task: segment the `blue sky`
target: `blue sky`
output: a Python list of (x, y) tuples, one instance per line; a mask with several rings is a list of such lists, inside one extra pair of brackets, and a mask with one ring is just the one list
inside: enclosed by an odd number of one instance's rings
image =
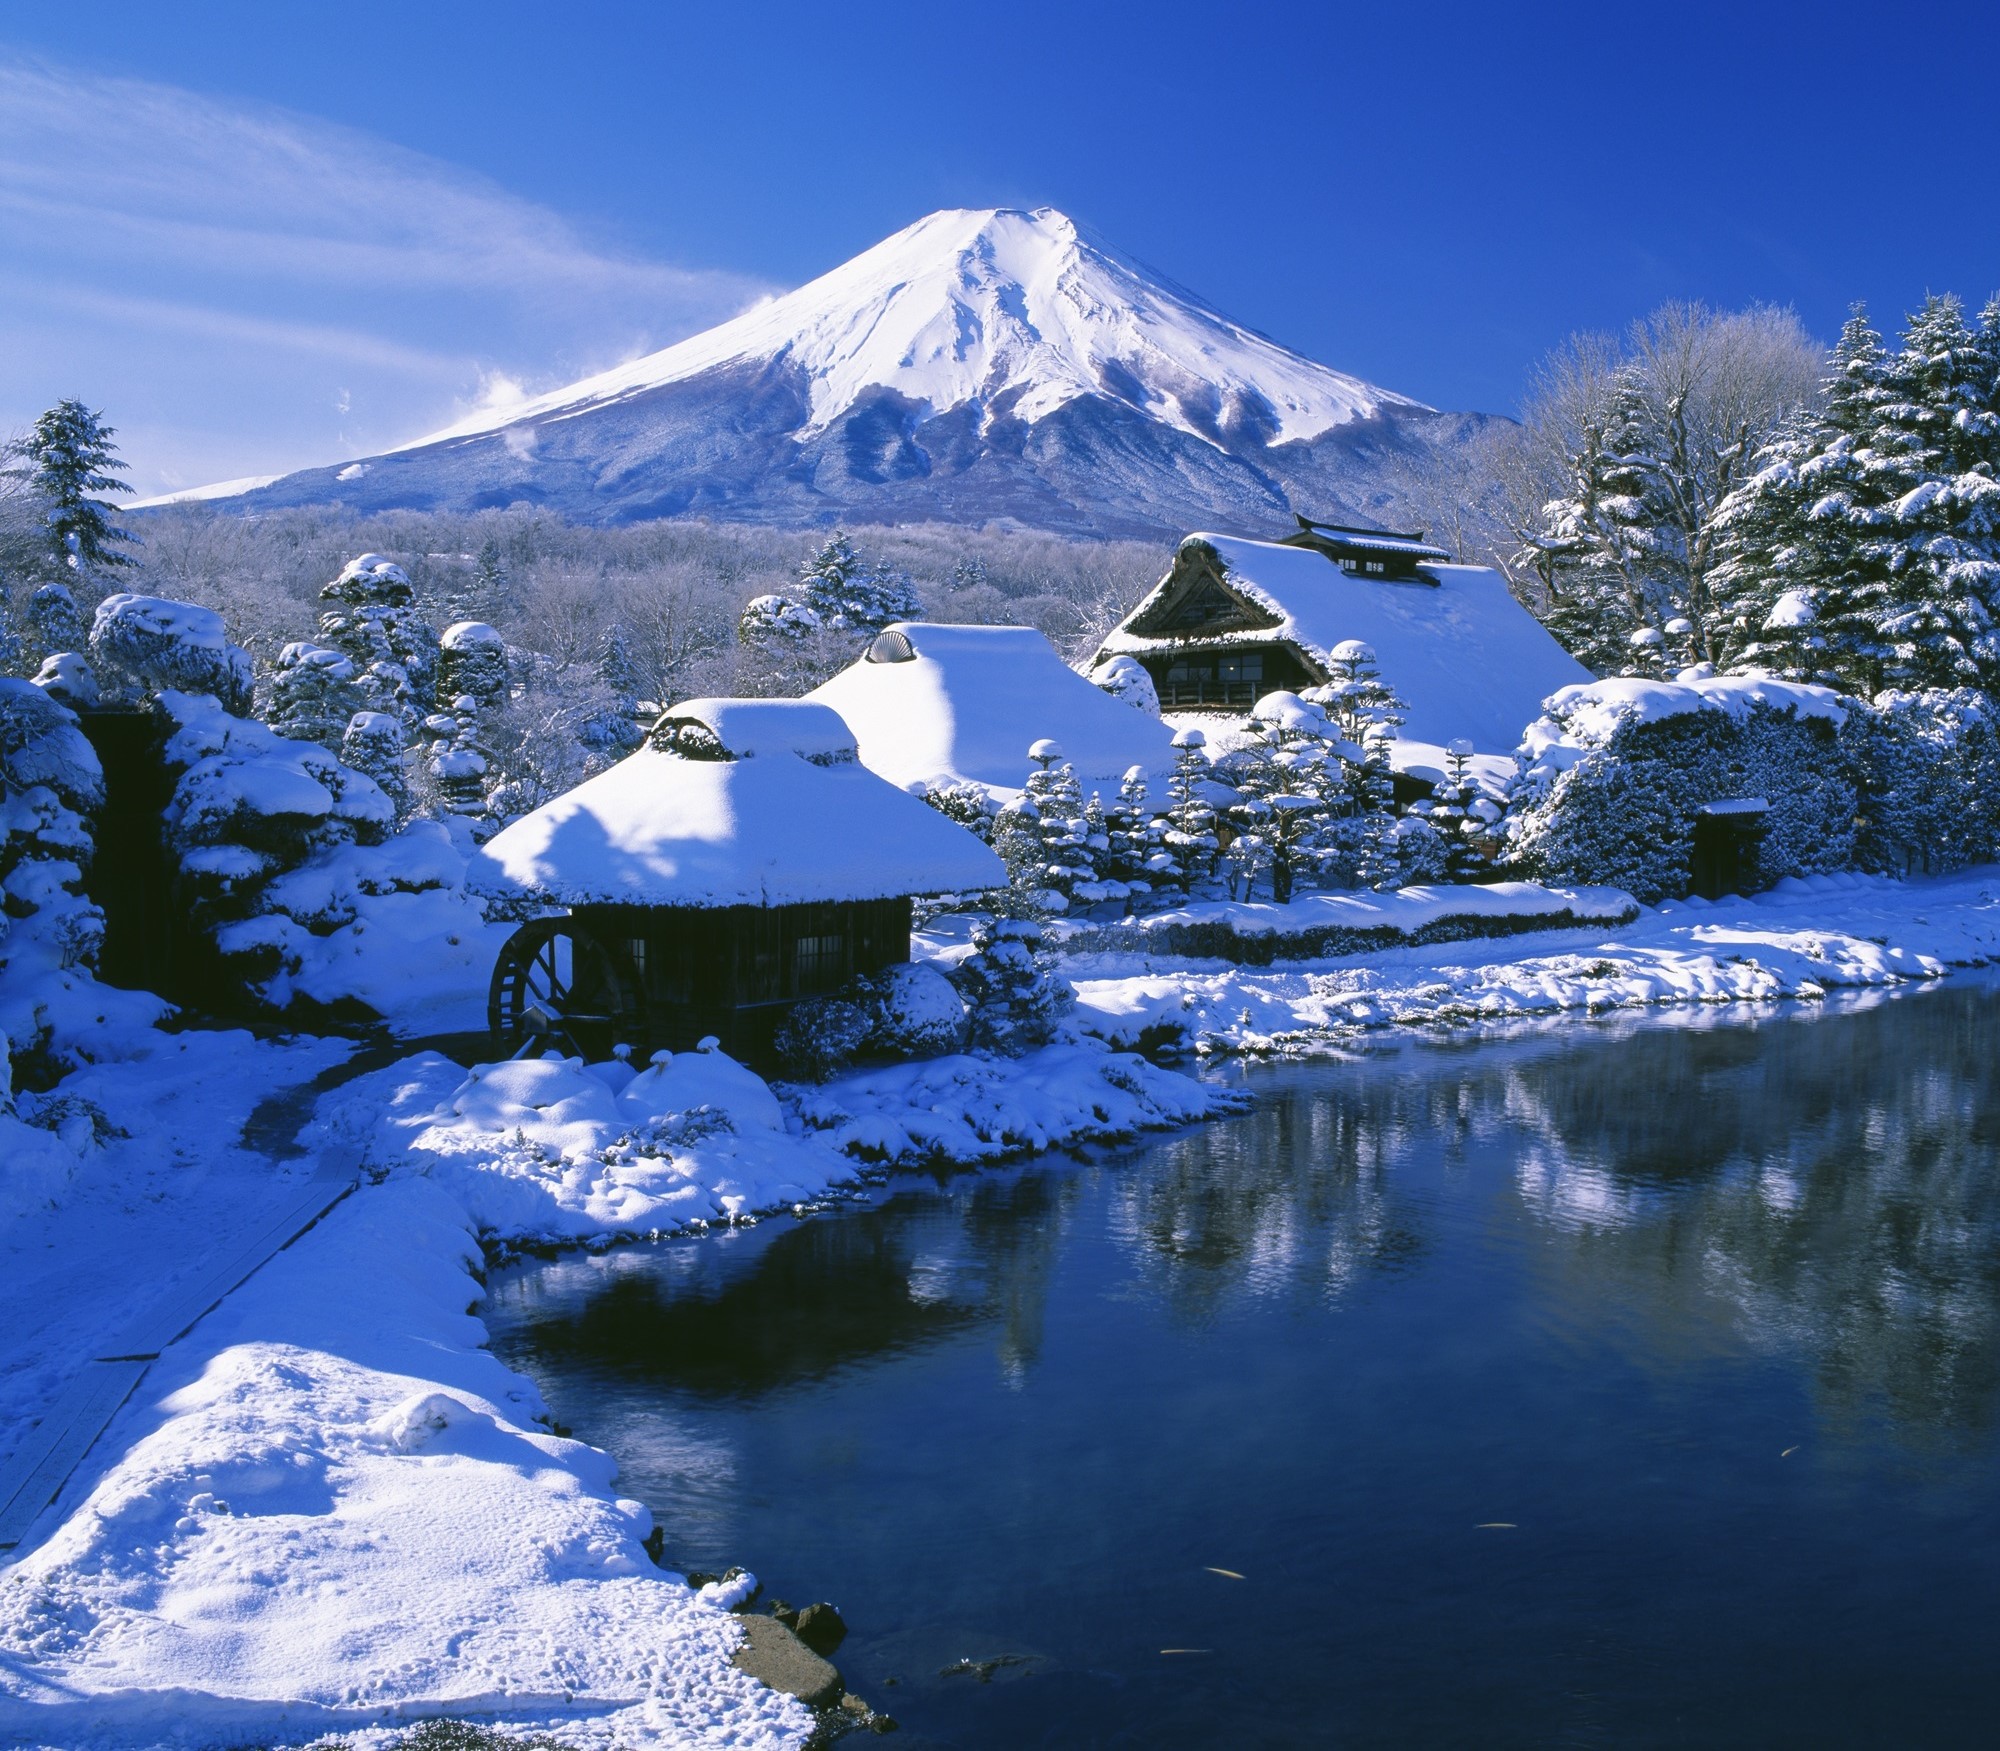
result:
[(1107, 4), (891, 5), (201, 4), (161, 5), (0, 5), (0, 426), (71, 392), (107, 409), (148, 489), (333, 459), (418, 435), (509, 384), (543, 388), (706, 326), (762, 292), (802, 282), (935, 207), (1056, 204), (1238, 318), (1315, 358), (1441, 406), (1511, 410), (1534, 360), (1575, 327), (1619, 325), (1668, 298), (1789, 303), (1827, 337), (1856, 297), (1890, 320), (1933, 288), (1981, 300), (2000, 284), (2000, 100), (1992, 93), (2000, 14), (1990, 7)]

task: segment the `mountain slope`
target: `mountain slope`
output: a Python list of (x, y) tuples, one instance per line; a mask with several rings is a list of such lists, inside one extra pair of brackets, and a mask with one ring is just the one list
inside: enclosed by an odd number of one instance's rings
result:
[(234, 496), (247, 507), (340, 501), (358, 508), (473, 509), (528, 501), (588, 522), (691, 514), (754, 521), (996, 521), (1100, 534), (1155, 533), (1209, 520), (1260, 527), (1296, 508), (1318, 515), (1365, 514), (1398, 454), (1458, 438), (1471, 416), (1446, 415), (1291, 353), (1126, 260), (1053, 209), (937, 212), (814, 281), (675, 346), (544, 396), (480, 415), (387, 454), (282, 477)]

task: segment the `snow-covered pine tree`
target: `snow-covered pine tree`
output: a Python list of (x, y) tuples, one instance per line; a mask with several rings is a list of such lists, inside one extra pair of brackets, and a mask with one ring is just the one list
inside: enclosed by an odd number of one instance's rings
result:
[(974, 953), (951, 968), (950, 979), (968, 1006), (970, 1045), (1012, 1054), (1048, 1043), (1063, 1015), (1075, 1006), (1075, 989), (1041, 954), (1041, 926), (1032, 920), (993, 919), (974, 926)]
[(87, 648), (89, 626), (67, 585), (58, 581), (37, 586), (30, 595), (22, 619), (23, 661), (37, 665), (61, 653), (80, 653)]
[(826, 543), (805, 561), (798, 576), (803, 602), (829, 630), (872, 634), (897, 621), (916, 619), (923, 610), (912, 580), (882, 562), (869, 562), (857, 553), (845, 531), (836, 529)]
[[(1444, 838), (1446, 847), (1445, 879), (1455, 882), (1471, 882), (1486, 868), (1489, 860), (1482, 851), (1491, 827), (1475, 809), (1479, 796), (1473, 773), (1474, 744), (1459, 737), (1446, 745), (1444, 778), (1433, 794), (1429, 819)], [(1497, 820), (1498, 808), (1488, 810)]]
[(133, 490), (119, 476), (127, 471), (111, 440), (116, 433), (80, 401), (67, 398), (42, 414), (27, 435), (11, 444), (5, 452), (17, 465), (0, 472), (24, 483), (41, 502), (52, 557), (70, 568), (91, 571), (126, 566), (134, 561), (119, 548), (135, 539), (114, 522), (116, 507), (101, 495)]
[(1789, 416), (1761, 452), (1752, 475), (1716, 507), (1712, 572), (1725, 626), (1717, 659), (1727, 669), (1763, 669), (1789, 679), (1831, 684), (1866, 696), (1881, 688), (1888, 649), (1882, 628), (1894, 614), (1893, 545), (1870, 535), (1886, 501), (1883, 479), (1888, 463), (1880, 445), (1894, 393), (1888, 383), (1890, 357), (1864, 309), (1856, 305), (1829, 359), (1818, 406)]
[(1160, 838), (1163, 850), (1173, 861), (1174, 870), (1183, 888), (1192, 890), (1194, 882), (1211, 871), (1219, 844), (1214, 829), (1214, 812), (1206, 797), (1212, 772), (1206, 754), (1205, 732), (1193, 727), (1178, 730), (1172, 740), (1176, 760), (1168, 782), (1168, 808)]
[(364, 710), (353, 715), (343, 736), (339, 753), (340, 763), (372, 780), (393, 806), (395, 821), (398, 826), (409, 817), (414, 803), (405, 771), (405, 732), (402, 719), (391, 712)]
[(1108, 848), (1108, 871), (1113, 878), (1129, 883), (1146, 881), (1152, 847), (1148, 830), (1151, 819), (1146, 774), (1142, 767), (1134, 765), (1124, 773), (1117, 797), (1106, 813)]
[(448, 627), (439, 642), (438, 695), (445, 700), (455, 700), (462, 695), (470, 695), (482, 710), (500, 705), (507, 695), (510, 676), (510, 660), (506, 641), (491, 625), (476, 621), (459, 621)]
[(1045, 910), (1066, 911), (1079, 885), (1093, 882), (1098, 874), (1089, 841), (1090, 831), (1078, 781), (1059, 744), (1049, 738), (1034, 742), (1028, 753), (1035, 766), (1024, 786), (1024, 797), (1034, 808), (1041, 845), (1040, 886), (1055, 897), (1043, 901)]
[(1885, 652), (1885, 677), (1898, 687), (1933, 688), (1987, 684), (2000, 676), (2000, 644), (1994, 633), (1995, 607), (2000, 601), (2000, 486), (1990, 473), (1988, 404), (1992, 395), (1978, 334), (1967, 322), (1956, 297), (1933, 295), (1911, 319), (1885, 377), (1889, 395), (1873, 446), (1876, 457), (1868, 522), (1869, 544), (1880, 544), (1892, 586), (1879, 625)]
[(1645, 411), (1638, 381), (1629, 367), (1619, 372), (1601, 411), (1584, 419), (1569, 460), (1565, 490), (1543, 507), (1538, 526), (1528, 534), (1519, 560), (1541, 577), (1550, 605), (1544, 620), (1561, 643), (1597, 673), (1620, 673), (1628, 660), (1630, 634), (1651, 620), (1657, 585), (1647, 568), (1655, 549), (1655, 465), (1645, 449)]
[(391, 712), (413, 729), (430, 710), (435, 697), (439, 638), (413, 607), (414, 593), (405, 569), (381, 555), (370, 553), (355, 558), (319, 594), (325, 606), (318, 621), (321, 640), (351, 658), (372, 710)]
[(1009, 873), (1009, 886), (1004, 898), (997, 896), (996, 912), (1003, 908), (1014, 916), (1037, 918), (1049, 912), (1051, 899), (1063, 898), (1049, 889), (1044, 878), (1046, 863), (1039, 813), (1033, 801), (1024, 794), (1003, 806), (993, 820), (991, 846)]
[(357, 679), (354, 663), (344, 652), (310, 641), (286, 643), (265, 686), (264, 721), (281, 736), (294, 740), (315, 742), (335, 753), (340, 749), (352, 718), (366, 708), (366, 694)]

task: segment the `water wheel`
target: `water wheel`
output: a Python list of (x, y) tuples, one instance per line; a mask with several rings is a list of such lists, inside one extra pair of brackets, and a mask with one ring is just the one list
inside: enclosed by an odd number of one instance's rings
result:
[(550, 918), (528, 922), (511, 935), (500, 951), (489, 988), (488, 1025), (510, 1056), (539, 1038), (550, 1049), (592, 1060), (607, 1058), (615, 1044), (643, 1045), (645, 1038), (645, 1001), (634, 971), (624, 956), (578, 927), (572, 918)]

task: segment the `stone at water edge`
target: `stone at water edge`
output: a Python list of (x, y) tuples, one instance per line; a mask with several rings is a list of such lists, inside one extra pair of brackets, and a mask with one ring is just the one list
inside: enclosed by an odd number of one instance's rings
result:
[(812, 1709), (827, 1707), (840, 1700), (845, 1685), (837, 1669), (805, 1645), (790, 1629), (773, 1617), (747, 1616), (740, 1618), (746, 1638), (732, 1656), (732, 1664), (773, 1689), (795, 1697)]
[(818, 1654), (830, 1657), (843, 1642), (848, 1632), (844, 1620), (833, 1605), (822, 1602), (809, 1605), (799, 1612), (792, 1626), (801, 1641)]

